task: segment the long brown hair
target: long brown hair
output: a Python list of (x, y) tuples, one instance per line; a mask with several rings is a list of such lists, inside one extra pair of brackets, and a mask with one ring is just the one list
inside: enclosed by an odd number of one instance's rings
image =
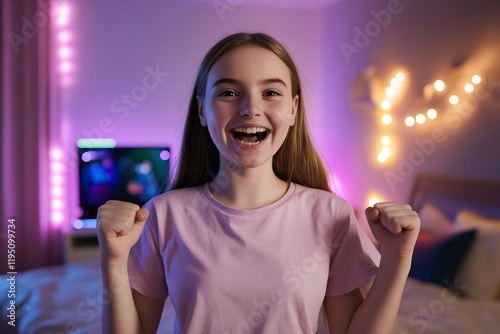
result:
[(285, 181), (299, 184), (309, 187), (331, 191), (328, 185), (328, 178), (326, 170), (320, 157), (312, 142), (307, 125), (301, 85), (297, 69), (290, 55), (280, 43), (272, 37), (263, 33), (237, 33), (226, 37), (214, 45), (205, 56), (200, 65), (197, 77), (190, 101), (188, 113), (185, 125), (179, 163), (174, 181), (170, 186), (170, 190), (196, 186), (212, 181), (219, 170), (219, 153), (209, 134), (208, 129), (202, 126), (199, 119), (197, 96), (204, 96), (208, 74), (212, 67), (224, 54), (237, 47), (247, 45), (255, 45), (266, 49), (274, 53), (286, 64), (290, 71), (292, 86), (292, 96), (298, 95), (299, 101), (295, 123), (289, 130), (284, 142), (273, 158), (273, 170), (277, 177)]

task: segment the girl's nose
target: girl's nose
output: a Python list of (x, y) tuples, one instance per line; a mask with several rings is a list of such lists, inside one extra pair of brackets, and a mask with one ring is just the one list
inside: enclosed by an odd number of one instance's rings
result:
[(258, 102), (256, 97), (253, 97), (249, 96), (243, 100), (240, 110), (240, 115), (243, 116), (247, 116), (252, 117), (261, 115), (261, 108)]

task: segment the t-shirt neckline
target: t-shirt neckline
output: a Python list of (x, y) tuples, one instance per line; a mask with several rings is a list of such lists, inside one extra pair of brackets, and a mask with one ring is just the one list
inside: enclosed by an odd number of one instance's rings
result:
[(202, 191), (205, 197), (209, 203), (221, 211), (231, 214), (236, 215), (246, 215), (244, 216), (265, 214), (279, 207), (287, 201), (293, 194), (296, 188), (296, 183), (290, 182), (287, 190), (285, 194), (280, 198), (274, 202), (259, 208), (253, 209), (236, 209), (228, 206), (220, 202), (214, 197), (210, 191), (209, 187), (209, 183), (205, 183), (202, 187)]

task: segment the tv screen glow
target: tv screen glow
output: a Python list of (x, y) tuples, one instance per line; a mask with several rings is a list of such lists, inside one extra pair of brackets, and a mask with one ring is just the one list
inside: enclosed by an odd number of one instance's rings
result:
[(168, 186), (170, 163), (170, 149), (166, 147), (117, 147), (113, 148), (79, 148), (79, 171), (80, 205), (84, 211), (82, 218), (95, 218), (99, 206), (110, 200), (120, 200), (134, 203), (141, 206), (153, 197), (165, 191)]

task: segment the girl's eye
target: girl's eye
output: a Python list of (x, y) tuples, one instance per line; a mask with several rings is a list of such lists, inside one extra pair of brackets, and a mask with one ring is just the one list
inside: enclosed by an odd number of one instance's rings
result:
[(281, 95), (277, 92), (272, 90), (268, 91), (267, 90), (264, 94), (265, 96), (269, 96), (273, 97), (275, 96), (279, 96)]
[(236, 96), (236, 93), (233, 91), (225, 91), (221, 92), (218, 96), (227, 97), (232, 97)]

